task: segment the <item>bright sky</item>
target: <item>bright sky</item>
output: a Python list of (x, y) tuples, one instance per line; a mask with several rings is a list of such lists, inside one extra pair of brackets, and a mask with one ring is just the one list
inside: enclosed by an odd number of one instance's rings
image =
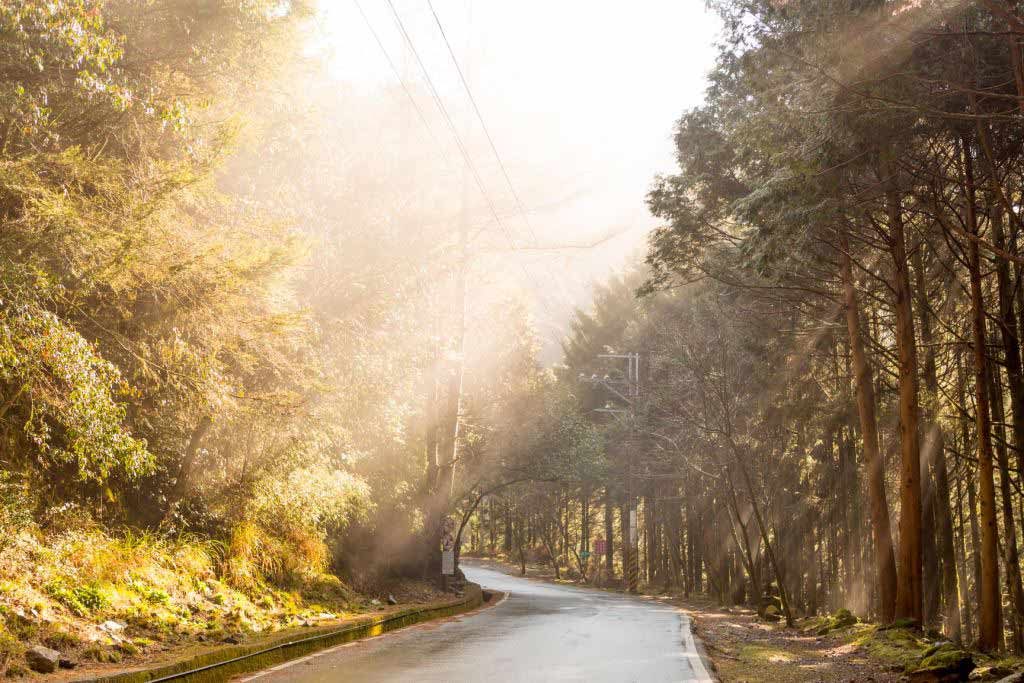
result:
[[(528, 212), (539, 244), (589, 243), (612, 232), (625, 234), (595, 250), (548, 253), (532, 264), (557, 280), (572, 272), (572, 283), (561, 282), (554, 288), (575, 299), (595, 279), (601, 279), (639, 249), (654, 222), (645, 209), (645, 195), (655, 174), (673, 170), (672, 126), (684, 110), (701, 103), (719, 29), (718, 19), (705, 9), (704, 0), (514, 0), (433, 0), (433, 5), (461, 65), (513, 184)], [(514, 213), (515, 202), (473, 113), (427, 0), (391, 0), (467, 145), (496, 204)], [(369, 89), (397, 81), (354, 0), (323, 0), (324, 24), (333, 54), (333, 71), (338, 79)], [(425, 77), (398, 27), (388, 0), (358, 0), (367, 18), (430, 119), (436, 135), (457, 159), (458, 149), (428, 93)], [(509, 219), (518, 247), (532, 241), (524, 220)]]

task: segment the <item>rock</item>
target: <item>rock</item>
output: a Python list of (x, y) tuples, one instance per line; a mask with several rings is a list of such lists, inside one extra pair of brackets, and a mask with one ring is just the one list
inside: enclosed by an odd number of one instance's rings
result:
[(771, 594), (762, 596), (760, 606), (762, 612), (769, 607), (774, 607), (781, 614), (782, 606), (782, 602), (780, 597), (776, 594)]
[(919, 665), (912, 671), (908, 671), (910, 683), (953, 683), (966, 680), (975, 668), (975, 664), (970, 653), (960, 649), (951, 643), (946, 642), (938, 644), (929, 649)]
[(108, 620), (99, 625), (98, 629), (116, 638), (119, 638), (121, 632), (125, 629), (125, 625), (116, 621)]
[(856, 624), (858, 620), (848, 609), (842, 608), (833, 613), (831, 627), (834, 629), (844, 628)]
[(335, 614), (331, 613), (320, 613), (317, 618), (319, 619), (326, 620), (336, 619), (337, 618)]
[(376, 599), (372, 599), (369, 603), (373, 606), (380, 606), (381, 604), (381, 602), (380, 601)]
[(1017, 672), (999, 680), (998, 683), (1024, 683), (1024, 671), (1020, 672)]
[(915, 619), (909, 618), (900, 618), (889, 624), (886, 624), (879, 627), (877, 631), (882, 631), (902, 628), (915, 629), (918, 627), (918, 623)]
[(60, 652), (38, 645), (27, 650), (25, 654), (25, 658), (28, 665), (32, 670), (41, 673), (52, 673), (58, 668), (60, 661)]
[(387, 598), (387, 603), (390, 605), (397, 605), (398, 603), (397, 599), (391, 594), (389, 594)]
[(971, 681), (999, 681), (1013, 674), (1013, 670), (1008, 667), (995, 665), (980, 667), (971, 672), (969, 679)]
[(58, 662), (59, 668), (68, 670), (76, 668), (78, 664), (77, 662), (69, 658), (61, 657)]
[(241, 644), (245, 637), (241, 634), (230, 634), (222, 639), (222, 642), (228, 644)]

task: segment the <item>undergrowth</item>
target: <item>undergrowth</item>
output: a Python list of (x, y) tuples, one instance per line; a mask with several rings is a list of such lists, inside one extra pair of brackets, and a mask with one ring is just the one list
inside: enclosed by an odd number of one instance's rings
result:
[(366, 609), (366, 604), (327, 569), (328, 551), (318, 536), (293, 530), (270, 533), (256, 524), (246, 523), (237, 526), (226, 543), (185, 536), (170, 538), (133, 530), (115, 533), (90, 524), (51, 532), (29, 525), (8, 537), (0, 550), (0, 675), (17, 676), (25, 673), (24, 651), (35, 644), (47, 646), (78, 662), (119, 662), (191, 641), (212, 643), (303, 624), (330, 615), (339, 617)]

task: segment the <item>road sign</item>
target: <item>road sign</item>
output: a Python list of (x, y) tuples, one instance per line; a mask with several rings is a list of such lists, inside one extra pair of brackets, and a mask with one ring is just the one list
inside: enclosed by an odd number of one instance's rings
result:
[(599, 555), (605, 554), (607, 550), (606, 543), (605, 539), (596, 539), (594, 546), (594, 552)]
[(449, 551), (454, 548), (455, 540), (455, 521), (450, 517), (445, 517), (442, 523), (441, 543), (443, 551)]
[(582, 560), (584, 560), (584, 561), (588, 559), (591, 553), (587, 550), (583, 550), (580, 554)]
[(455, 571), (454, 550), (446, 550), (442, 552), (442, 575), (454, 575)]

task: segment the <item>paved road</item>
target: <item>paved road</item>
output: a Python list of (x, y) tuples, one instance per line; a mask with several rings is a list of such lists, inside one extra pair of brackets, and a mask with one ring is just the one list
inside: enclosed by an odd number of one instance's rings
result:
[(379, 637), (337, 647), (308, 658), (241, 679), (269, 683), (309, 683), (414, 681), (418, 682), (509, 681), (706, 682), (711, 680), (696, 651), (688, 619), (668, 606), (599, 591), (560, 586), (513, 577), (488, 569), (464, 566), (466, 577), (488, 588), (510, 592), (507, 599), (495, 607), (439, 623), (423, 624)]

